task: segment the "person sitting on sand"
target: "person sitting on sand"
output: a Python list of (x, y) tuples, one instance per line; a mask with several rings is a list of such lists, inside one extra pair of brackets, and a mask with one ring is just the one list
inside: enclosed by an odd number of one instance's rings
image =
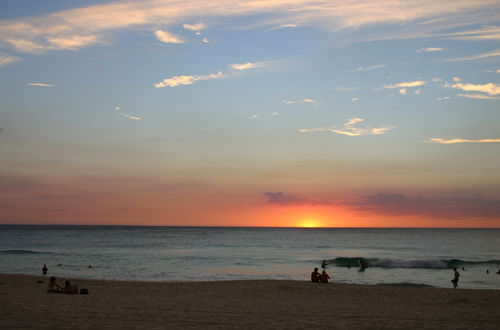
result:
[(321, 283), (328, 283), (330, 278), (330, 276), (326, 273), (327, 272), (323, 270), (323, 271), (320, 278)]
[(44, 275), (46, 275), (48, 271), (48, 269), (45, 263), (42, 269), (43, 276)]
[(320, 281), (321, 276), (319, 272), (318, 273), (318, 268), (314, 268), (314, 270), (311, 274), (311, 282), (315, 283), (319, 283)]
[(78, 292), (78, 290), (76, 286), (71, 286), (70, 282), (71, 281), (67, 280), (65, 281), (65, 285), (63, 289), (63, 293), (68, 294), (77, 294)]
[(56, 278), (52, 276), (50, 279), (50, 283), (49, 283), (47, 292), (52, 293), (59, 293), (61, 292), (61, 288), (56, 282)]
[(457, 288), (460, 275), (460, 274), (457, 270), (457, 268), (453, 268), (454, 272), (454, 278), (450, 281), (453, 283), (453, 287), (456, 288)]

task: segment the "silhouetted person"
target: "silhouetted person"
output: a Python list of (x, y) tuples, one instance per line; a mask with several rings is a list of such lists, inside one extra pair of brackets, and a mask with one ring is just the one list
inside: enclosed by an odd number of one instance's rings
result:
[(59, 293), (61, 292), (61, 288), (56, 282), (56, 278), (52, 276), (50, 279), (50, 282), (48, 286), (48, 290), (47, 291), (51, 293)]
[(70, 282), (71, 281), (67, 280), (65, 281), (65, 285), (62, 291), (66, 294), (77, 294), (78, 292), (78, 290), (76, 286), (71, 286)]
[(496, 274), (500, 274), (500, 268), (496, 273)]
[(42, 269), (43, 276), (44, 275), (46, 275), (48, 271), (48, 269), (45, 263)]
[(359, 271), (362, 272), (367, 268), (367, 264), (364, 259), (360, 259), (360, 267)]
[(456, 288), (457, 288), (459, 280), (460, 274), (455, 267), (454, 269), (453, 267), (454, 273), (454, 278), (450, 281), (453, 283), (453, 287)]
[(318, 268), (314, 268), (314, 270), (311, 274), (311, 282), (315, 283), (319, 283), (320, 281), (321, 276), (319, 272), (318, 273)]
[(487, 275), (488, 274), (490, 273), (488, 268), (486, 271)]
[(323, 268), (325, 268), (327, 264), (325, 259), (324, 261), (323, 259), (321, 266)]
[(323, 270), (322, 274), (320, 275), (320, 279), (321, 283), (328, 283), (330, 278), (330, 276), (326, 273), (327, 272)]

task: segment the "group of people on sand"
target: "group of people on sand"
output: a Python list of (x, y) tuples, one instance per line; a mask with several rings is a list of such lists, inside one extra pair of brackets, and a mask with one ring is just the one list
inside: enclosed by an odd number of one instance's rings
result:
[(322, 273), (320, 273), (318, 272), (318, 268), (314, 268), (313, 272), (311, 274), (311, 282), (316, 283), (328, 283), (330, 279), (330, 277), (323, 269)]
[[(52, 276), (48, 285), (48, 289), (47, 292), (52, 293), (78, 294), (78, 288), (76, 285), (72, 286), (69, 280), (66, 280), (65, 283), (64, 287), (62, 287), (56, 283), (56, 277)], [(47, 265), (45, 263), (42, 269), (42, 275), (46, 275), (48, 271)]]
[(47, 292), (52, 293), (78, 294), (78, 288), (76, 285), (72, 286), (69, 280), (66, 280), (65, 283), (64, 287), (59, 286), (56, 282), (56, 277), (52, 276), (48, 285), (48, 289)]

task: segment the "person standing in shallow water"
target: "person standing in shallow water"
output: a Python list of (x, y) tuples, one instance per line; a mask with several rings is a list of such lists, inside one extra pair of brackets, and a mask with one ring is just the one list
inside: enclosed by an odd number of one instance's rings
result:
[(43, 276), (44, 275), (46, 275), (48, 271), (48, 269), (45, 263), (42, 269)]
[(457, 268), (453, 268), (454, 272), (454, 278), (450, 281), (453, 283), (453, 287), (456, 288), (458, 287), (458, 283), (460, 275), (460, 274), (457, 270)]

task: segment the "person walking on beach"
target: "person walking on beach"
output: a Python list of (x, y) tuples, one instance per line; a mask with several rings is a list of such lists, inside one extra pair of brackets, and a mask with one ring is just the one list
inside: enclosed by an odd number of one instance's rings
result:
[(46, 275), (48, 271), (48, 269), (45, 263), (42, 269), (43, 276), (44, 275)]
[(457, 268), (453, 268), (454, 272), (454, 278), (450, 281), (453, 283), (453, 287), (456, 288), (457, 288), (460, 275), (460, 274), (457, 270)]
[(319, 283), (321, 278), (321, 276), (319, 272), (318, 273), (318, 268), (314, 268), (314, 270), (311, 274), (311, 282), (315, 283)]

